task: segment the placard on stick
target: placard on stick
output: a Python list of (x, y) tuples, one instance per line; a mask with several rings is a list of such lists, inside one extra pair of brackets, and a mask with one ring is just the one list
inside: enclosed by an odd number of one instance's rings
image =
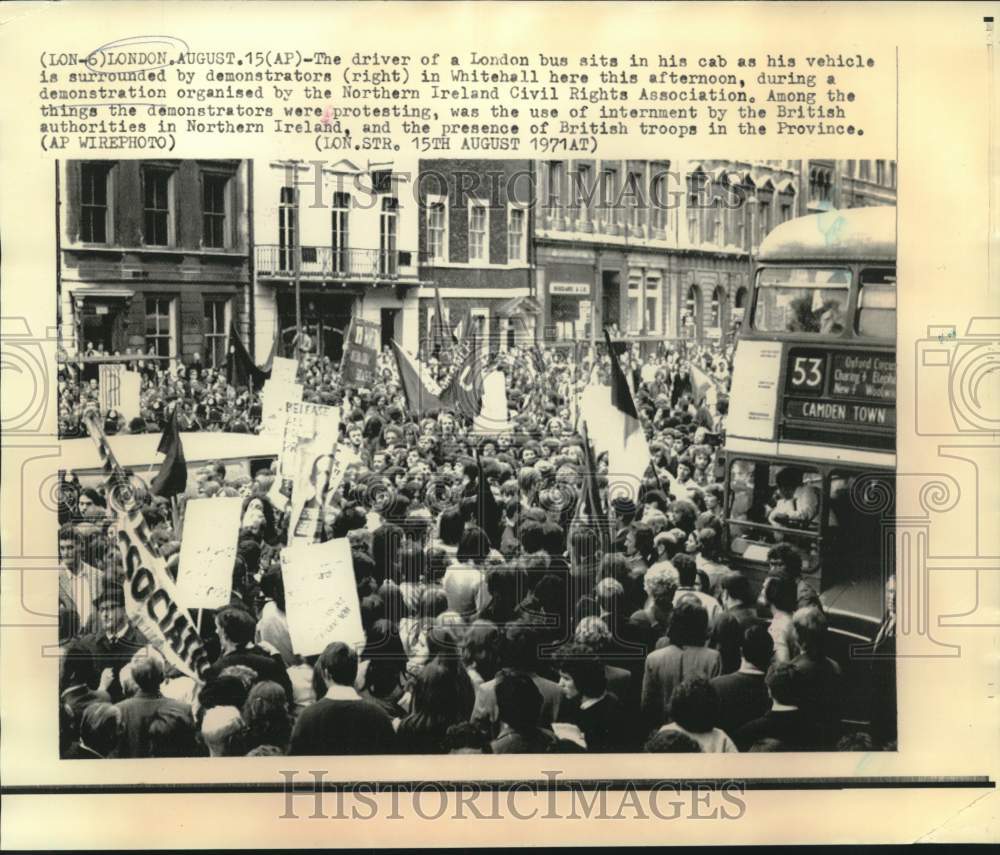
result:
[(330, 642), (340, 641), (357, 648), (365, 643), (349, 539), (341, 538), (317, 544), (293, 545), (282, 550), (282, 569), (288, 624), (295, 654), (305, 656), (321, 653)]
[(241, 496), (189, 499), (186, 506), (177, 582), (177, 595), (179, 603), (187, 609), (215, 609), (227, 606), (231, 599), (233, 567), (236, 558), (243, 500)]

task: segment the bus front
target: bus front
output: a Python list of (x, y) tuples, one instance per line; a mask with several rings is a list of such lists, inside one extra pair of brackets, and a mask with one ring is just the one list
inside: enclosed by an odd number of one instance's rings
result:
[(774, 229), (762, 243), (755, 263), (753, 292), (736, 349), (725, 441), (727, 537), (730, 564), (760, 583), (768, 572), (769, 553), (779, 542), (794, 546), (803, 559), (803, 578), (819, 593), (833, 630), (843, 642), (871, 640), (884, 613), (883, 587), (892, 569), (891, 542), (895, 487), (896, 367), (895, 339), (896, 293), (895, 209), (886, 207), (833, 211), (794, 219)]

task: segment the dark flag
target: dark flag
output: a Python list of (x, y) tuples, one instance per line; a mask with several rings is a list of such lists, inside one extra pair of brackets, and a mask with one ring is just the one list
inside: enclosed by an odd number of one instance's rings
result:
[(392, 344), (402, 387), (409, 411), (419, 416), (436, 413), (445, 408), (433, 382), (423, 367), (407, 353), (393, 339)]
[(612, 476), (630, 476), (640, 483), (652, 459), (648, 445), (626, 377), (620, 365), (609, 334), (605, 328), (611, 366), (611, 407), (607, 415), (609, 422), (614, 424), (615, 428), (609, 435), (612, 439), (609, 448), (609, 483)]
[(177, 405), (176, 403), (159, 443), (157, 452), (165, 455), (165, 459), (158, 473), (150, 484), (150, 492), (154, 495), (169, 497), (185, 493), (187, 480), (187, 468), (180, 436)]
[(540, 347), (536, 342), (532, 347), (531, 350), (532, 357), (536, 374), (540, 376), (544, 377), (546, 368), (545, 367), (544, 357)]
[(483, 395), (483, 376), (485, 372), (481, 346), (477, 338), (474, 326), (470, 323), (463, 341), (452, 353), (452, 366), (448, 377), (442, 384), (441, 401), (445, 406), (473, 419), (481, 413)]
[(438, 352), (453, 347), (457, 342), (454, 332), (446, 318), (440, 294), (439, 288), (435, 285), (435, 319), (432, 329), (432, 352)]
[(270, 357), (267, 371), (257, 367), (238, 334), (235, 325), (231, 325), (229, 335), (229, 353), (227, 354), (226, 369), (227, 382), (234, 387), (260, 387), (270, 376)]
[(602, 550), (606, 552), (611, 546), (611, 533), (607, 515), (600, 497), (600, 488), (597, 478), (597, 466), (585, 423), (581, 431), (583, 440), (584, 462), (585, 469), (581, 486), (581, 492), (574, 519), (574, 525), (587, 527), (597, 532)]

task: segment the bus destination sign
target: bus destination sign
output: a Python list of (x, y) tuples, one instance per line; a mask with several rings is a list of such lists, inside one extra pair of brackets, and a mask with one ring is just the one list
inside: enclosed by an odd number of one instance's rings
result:
[(897, 372), (894, 355), (887, 352), (826, 350), (792, 347), (788, 353), (785, 382), (784, 417), (788, 420), (811, 423), (814, 427), (829, 426), (855, 427), (894, 430), (896, 425), (895, 401)]

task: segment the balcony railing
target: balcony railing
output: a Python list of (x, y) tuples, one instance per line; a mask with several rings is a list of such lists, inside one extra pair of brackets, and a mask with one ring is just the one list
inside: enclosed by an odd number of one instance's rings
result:
[[(338, 249), (328, 246), (303, 246), (299, 248), (301, 254), (300, 274), (303, 279), (342, 279), (355, 280), (394, 279), (416, 277), (417, 252), (402, 250), (385, 250), (348, 248)], [(295, 271), (294, 250), (290, 247), (275, 245), (256, 245), (256, 263), (258, 275), (292, 279)]]

